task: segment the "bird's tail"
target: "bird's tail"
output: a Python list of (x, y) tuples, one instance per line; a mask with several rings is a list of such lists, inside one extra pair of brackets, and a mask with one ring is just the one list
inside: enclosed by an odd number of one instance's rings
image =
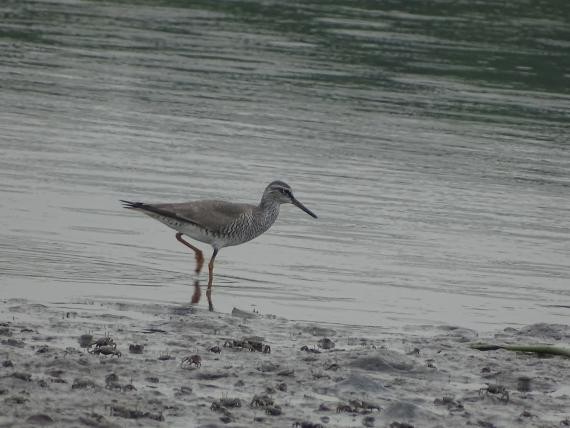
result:
[(123, 200), (121, 200), (119, 201), (123, 203), (123, 208), (132, 209), (138, 209), (145, 208), (145, 204), (141, 202), (134, 202)]

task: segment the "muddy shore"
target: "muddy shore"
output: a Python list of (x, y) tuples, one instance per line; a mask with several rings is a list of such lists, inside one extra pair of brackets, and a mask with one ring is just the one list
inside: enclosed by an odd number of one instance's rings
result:
[(570, 426), (570, 358), (544, 357), (501, 350), (482, 352), (469, 348), (472, 342), (569, 345), (570, 326), (537, 324), (518, 329), (510, 328), (485, 334), (454, 326), (414, 326), (395, 331), (382, 328), (297, 322), (236, 309), (230, 315), (182, 306), (100, 300), (46, 304), (14, 299), (0, 301), (0, 426), (109, 427), (149, 426), (172, 427), (248, 427), (252, 426), (347, 427), (553, 427)]

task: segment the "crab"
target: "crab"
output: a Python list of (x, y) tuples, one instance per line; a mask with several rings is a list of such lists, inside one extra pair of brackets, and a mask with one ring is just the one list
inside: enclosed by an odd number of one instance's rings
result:
[(485, 387), (482, 387), (479, 391), (479, 395), (483, 394), (484, 392), (487, 396), (489, 394), (500, 395), (499, 399), (505, 402), (508, 402), (510, 397), (509, 398), (509, 393), (506, 387), (502, 385), (498, 384), (489, 384), (487, 383)]
[(241, 407), (242, 405), (241, 400), (238, 398), (221, 398), (219, 401), (222, 406), (227, 407)]
[(251, 407), (258, 407), (265, 408), (271, 406), (273, 406), (274, 402), (272, 398), (267, 395), (255, 395), (252, 400), (250, 404)]
[(373, 411), (380, 411), (380, 407), (379, 406), (369, 402), (362, 400), (350, 400), (349, 403), (352, 406), (356, 409), (361, 409), (366, 412)]
[(229, 415), (228, 407), (233, 408), (242, 406), (241, 400), (238, 398), (220, 398), (222, 399), (213, 401), (210, 407), (211, 411), (223, 412)]
[(336, 409), (337, 413), (345, 412), (350, 413), (361, 413), (365, 414), (374, 411), (381, 411), (379, 406), (362, 400), (358, 400), (354, 399), (349, 401), (349, 404), (339, 403)]
[(441, 398), (436, 398), (434, 401), (434, 405), (439, 406), (445, 406), (451, 411), (456, 411), (463, 410), (464, 408), (463, 404), (459, 401), (454, 400), (453, 397), (448, 396), (444, 396)]
[(194, 365), (196, 367), (201, 367), (202, 358), (198, 355), (192, 355), (187, 357), (185, 357), (181, 362), (181, 366), (186, 365), (190, 366)]
[(102, 347), (109, 346), (115, 348), (116, 348), (116, 344), (113, 339), (109, 336), (106, 336), (96, 340), (95, 345), (96, 348), (100, 348)]
[(355, 408), (354, 410), (350, 405), (342, 404), (342, 403), (337, 406), (336, 411), (337, 413), (346, 412), (350, 413), (355, 412)]
[(303, 345), (300, 349), (302, 351), (304, 351), (310, 353), (315, 353), (317, 354), (322, 352), (314, 346), (311, 348), (310, 349), (307, 345)]
[(245, 343), (246, 342), (233, 339), (231, 340), (226, 340), (223, 346), (223, 347), (234, 348), (243, 348), (245, 345)]
[(213, 346), (207, 349), (209, 350), (207, 351), (220, 354), (221, 353), (221, 349), (220, 347), (216, 345), (217, 346)]
[(116, 346), (106, 345), (104, 346), (100, 346), (91, 351), (88, 351), (92, 354), (99, 355), (103, 355), (107, 356), (108, 355), (120, 357), (122, 356), (121, 352), (116, 349)]
[(270, 353), (271, 349), (269, 345), (263, 344), (263, 342), (257, 340), (253, 340), (249, 339), (251, 340), (244, 340), (244, 341), (252, 352), (255, 351), (265, 353)]

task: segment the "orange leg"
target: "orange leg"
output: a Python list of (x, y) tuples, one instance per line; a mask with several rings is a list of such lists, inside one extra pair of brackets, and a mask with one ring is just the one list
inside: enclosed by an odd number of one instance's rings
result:
[(209, 270), (209, 274), (208, 289), (210, 289), (212, 287), (213, 283), (213, 278), (214, 262), (216, 257), (218, 253), (218, 249), (214, 249), (212, 256), (208, 265)]
[(208, 286), (206, 294), (208, 299), (209, 305), (209, 310), (212, 311), (214, 310), (211, 298), (212, 287), (213, 283), (213, 277), (214, 263), (216, 256), (218, 253), (218, 249), (214, 249), (212, 256), (208, 265), (209, 271), (209, 275)]
[(196, 278), (194, 284), (195, 289), (194, 293), (192, 297), (192, 303), (194, 304), (199, 302), (201, 294), (198, 276), (203, 266), (204, 262), (204, 257), (202, 251), (196, 247), (186, 241), (182, 238), (183, 234), (179, 232), (176, 235), (176, 239), (184, 245), (191, 249), (195, 252), (196, 266), (195, 272), (196, 274)]

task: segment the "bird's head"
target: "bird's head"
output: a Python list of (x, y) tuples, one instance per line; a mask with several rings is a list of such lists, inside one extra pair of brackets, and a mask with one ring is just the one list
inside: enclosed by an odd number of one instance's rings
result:
[(281, 204), (287, 203), (291, 203), (299, 208), (314, 218), (318, 218), (315, 214), (294, 197), (291, 187), (286, 183), (282, 181), (272, 181), (266, 188), (264, 192), (263, 199), (271, 199)]

